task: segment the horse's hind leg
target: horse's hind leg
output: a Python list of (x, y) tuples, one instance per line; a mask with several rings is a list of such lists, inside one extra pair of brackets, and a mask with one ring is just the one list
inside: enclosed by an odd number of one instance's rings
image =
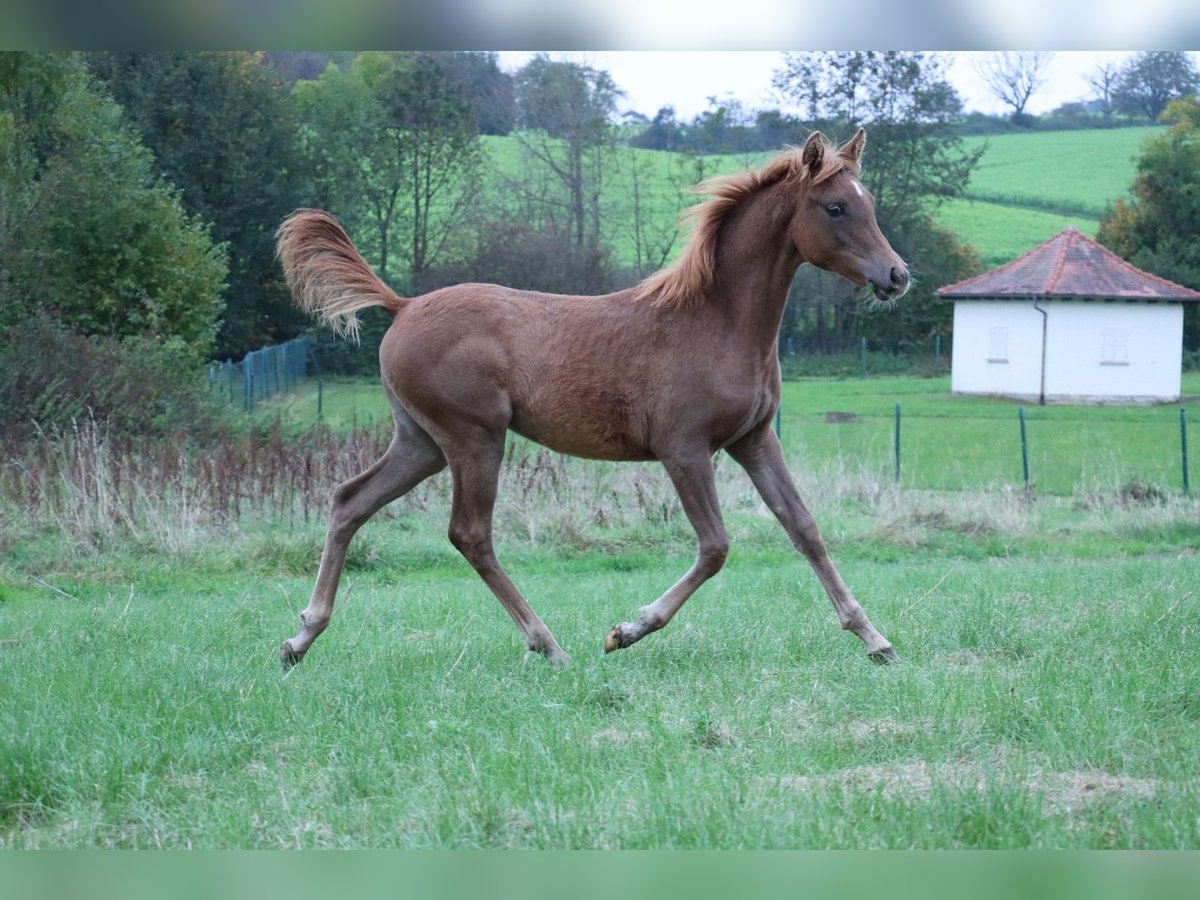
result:
[(334, 600), (350, 542), (357, 530), (382, 507), (405, 494), (422, 481), (445, 467), (445, 459), (436, 444), (400, 407), (395, 406), (396, 434), (383, 457), (361, 474), (341, 484), (335, 491), (331, 515), (317, 579), (309, 604), (301, 614), (300, 632), (280, 646), (279, 656), (285, 668), (290, 668), (301, 660), (314, 640), (326, 629), (332, 615)]
[(494, 551), (492, 535), (492, 521), (499, 471), (503, 453), (504, 431), (497, 438), (481, 432), (471, 437), (456, 435), (453, 445), (454, 452), (449, 461), (454, 483), (449, 537), (451, 542), (472, 566), (517, 624), (529, 650), (541, 653), (557, 667), (571, 662), (549, 630), (529, 605), (501, 566)]
[(638, 620), (619, 624), (611, 629), (605, 640), (605, 653), (625, 648), (652, 632), (665, 627), (691, 595), (722, 568), (728, 552), (728, 540), (718, 503), (712, 460), (707, 451), (675, 459), (664, 459), (663, 463), (677, 491), (682, 506), (697, 535), (698, 551), (696, 561), (680, 580), (652, 603), (640, 609)]
[(802, 501), (784, 461), (781, 448), (768, 420), (758, 429), (727, 448), (729, 453), (747, 472), (764, 501), (783, 526), (794, 546), (805, 555), (830, 599), (843, 629), (850, 630), (863, 641), (872, 660), (883, 663), (899, 661), (889, 642), (872, 625), (865, 612), (841, 577), (829, 556), (814, 519)]

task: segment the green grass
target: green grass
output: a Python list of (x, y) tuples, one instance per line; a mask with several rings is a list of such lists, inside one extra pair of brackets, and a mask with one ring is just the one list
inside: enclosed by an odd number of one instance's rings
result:
[(945, 202), (938, 208), (938, 218), (941, 224), (948, 228), (964, 242), (975, 248), (985, 269), (997, 267), (1022, 255), (1038, 244), (1054, 236), (1068, 225), (1072, 225), (1091, 237), (1095, 237), (1099, 226), (1099, 218), (1052, 212), (1019, 206), (968, 199), (953, 199)]
[[(1200, 555), (1176, 542), (1139, 554), (1126, 549), (1138, 528), (1047, 501), (1035, 507), (996, 496), (974, 496), (970, 515), (995, 518), (985, 538), (957, 527), (958, 501), (912, 493), (855, 500), (816, 493), (814, 506), (845, 577), (905, 658), (902, 666), (875, 668), (837, 623), (812, 574), (740, 488), (725, 503), (735, 548), (725, 571), (703, 588), (668, 629), (619, 654), (600, 653), (604, 631), (669, 585), (692, 560), (686, 530), (642, 521), (589, 528), (605, 546), (529, 540), (502, 522), (500, 551), (513, 575), (575, 661), (563, 672), (525, 654), (513, 624), (443, 538), (444, 512), (405, 509), (367, 525), (333, 624), (302, 665), (284, 677), (273, 655), (306, 599), (320, 542), (319, 525), (215, 539), (183, 555), (113, 552), (98, 558), (67, 553), (54, 541), (20, 543), (0, 569), (0, 731), (0, 843), (12, 847), (745, 847), (1199, 847), (1195, 761), (1200, 748), (1200, 669), (1191, 650), (1200, 634)], [(1046, 542), (1042, 531), (1065, 521), (1067, 541)], [(1088, 542), (1111, 550), (1091, 559), (1074, 553)]]
[[(785, 384), (782, 428), (785, 447), (817, 466), (832, 465), (881, 477), (894, 473), (895, 404), (901, 404), (901, 483), (906, 487), (952, 490), (1023, 486), (1018, 402), (997, 399), (951, 395), (948, 377), (924, 379), (892, 378), (846, 380), (808, 379)], [(1200, 374), (1183, 376), (1183, 403), (1148, 407), (1082, 406), (1025, 406), (1031, 482), (1038, 493), (1085, 496), (1130, 485), (1152, 485), (1166, 494), (1182, 489), (1179, 407), (1188, 407), (1193, 423), (1200, 414)], [(826, 423), (825, 414), (831, 411), (854, 413), (856, 421)], [(1195, 460), (1188, 460), (1195, 482)]]
[(969, 149), (984, 145), (986, 151), (969, 184), (967, 194), (972, 199), (1096, 218), (1103, 214), (1116, 198), (1127, 195), (1134, 173), (1134, 161), (1148, 135), (1163, 131), (1159, 126), (999, 135), (965, 139), (964, 146)]
[[(876, 668), (837, 622), (813, 575), (730, 461), (718, 462), (719, 492), (733, 546), (728, 564), (663, 631), (620, 653), (602, 654), (603, 635), (673, 583), (691, 563), (695, 541), (658, 466), (535, 459), (520, 449), (506, 462), (496, 518), (498, 554), (575, 663), (562, 672), (527, 654), (512, 622), (445, 538), (449, 486), (444, 474), (369, 523), (353, 544), (334, 621), (299, 668), (284, 676), (274, 655), (310, 594), (323, 534), (323, 516), (207, 521), (203, 509), (161, 509), (163, 521), (183, 521), (187, 539), (80, 541), (69, 523), (5, 508), (0, 541), (0, 847), (660, 847), (1199, 848), (1200, 667), (1193, 649), (1200, 636), (1200, 508), (1177, 491), (1122, 492), (1123, 477), (1060, 497), (1038, 488), (1020, 491), (1014, 449), (1003, 473), (975, 471), (1016, 428), (1014, 405), (949, 395), (944, 379), (810, 380), (786, 385), (784, 437), (792, 467), (844, 577), (905, 662)], [(1123, 424), (1121, 453), (1145, 453), (1155, 409), (1052, 408), (1030, 411), (1033, 447), (1055, 436), (1062, 455)], [(324, 398), (343, 424), (384, 413), (382, 393), (374, 384), (333, 383)], [(896, 400), (906, 409), (904, 490), (891, 485), (889, 434)], [(314, 412), (303, 395), (274, 409), (298, 417)], [(858, 423), (825, 424), (827, 410), (856, 412)], [(953, 480), (956, 491), (930, 490), (920, 480)]]
[(1135, 160), (1146, 138), (1161, 128), (1128, 128), (999, 135), (964, 139), (966, 148), (986, 147), (984, 155), (972, 176), (964, 198), (948, 201), (939, 208), (938, 219), (964, 242), (976, 248), (985, 267), (994, 267), (1016, 258), (1071, 224), (1094, 237), (1101, 217), (1119, 198), (1127, 196), (1135, 173)]

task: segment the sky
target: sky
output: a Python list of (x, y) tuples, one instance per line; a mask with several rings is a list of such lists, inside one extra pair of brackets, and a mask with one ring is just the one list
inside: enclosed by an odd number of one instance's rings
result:
[[(782, 64), (781, 51), (757, 50), (728, 51), (714, 50), (671, 50), (667, 51), (618, 51), (552, 52), (550, 56), (583, 63), (608, 71), (626, 95), (618, 109), (637, 111), (651, 118), (663, 106), (674, 105), (678, 119), (687, 121), (708, 107), (708, 97), (734, 96), (750, 109), (782, 108), (786, 105), (771, 87), (773, 74)], [(1026, 111), (1032, 114), (1047, 112), (1066, 102), (1087, 98), (1091, 92), (1083, 77), (1101, 60), (1125, 61), (1134, 51), (1068, 51), (1056, 51), (1047, 69), (1047, 83), (1032, 96)], [(990, 51), (946, 52), (951, 61), (947, 74), (969, 111), (1003, 113), (1009, 110), (991, 94), (976, 70), (989, 56)], [(501, 66), (507, 69), (516, 69), (533, 55), (526, 51), (500, 51)]]

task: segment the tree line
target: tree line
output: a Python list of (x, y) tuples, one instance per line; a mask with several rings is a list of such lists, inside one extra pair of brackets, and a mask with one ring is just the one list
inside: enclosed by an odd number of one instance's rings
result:
[[(774, 86), (800, 114), (747, 110), (727, 99), (682, 124), (668, 107), (649, 120), (617, 116), (621, 91), (606, 71), (538, 54), (514, 73), (501, 70), (496, 54), (479, 52), (276, 53), (156, 52), (0, 53), (0, 337), (33, 317), (73, 333), (114, 342), (147, 341), (193, 357), (237, 357), (256, 346), (289, 338), (308, 326), (291, 301), (274, 258), (273, 230), (292, 208), (319, 205), (342, 218), (380, 275), (408, 295), (464, 280), (493, 281), (524, 288), (588, 294), (624, 287), (669, 261), (682, 239), (676, 215), (689, 201), (686, 188), (713, 172), (708, 153), (751, 155), (801, 141), (815, 128), (843, 138), (864, 124), (869, 134), (865, 180), (877, 198), (879, 220), (900, 254), (915, 262), (918, 284), (897, 310), (873, 316), (858, 290), (822, 273), (802, 268), (784, 324), (784, 338), (821, 349), (836, 349), (865, 336), (884, 349), (903, 350), (950, 331), (949, 309), (932, 299), (936, 286), (976, 272), (979, 261), (934, 219), (939, 202), (961, 194), (979, 157), (961, 144), (962, 104), (938, 55), (909, 51), (796, 52), (783, 55)], [(672, 149), (670, 157), (652, 159), (638, 149)], [(1144, 53), (1128, 65), (1163, 60)]]

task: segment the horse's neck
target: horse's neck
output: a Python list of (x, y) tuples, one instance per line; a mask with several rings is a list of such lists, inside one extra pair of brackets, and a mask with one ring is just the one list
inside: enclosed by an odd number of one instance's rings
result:
[(719, 296), (714, 298), (727, 314), (727, 319), (750, 346), (768, 353), (774, 353), (788, 292), (796, 270), (802, 261), (789, 232), (793, 211), (796, 207), (796, 188), (776, 185), (747, 198), (722, 227), (716, 255), (716, 283)]

